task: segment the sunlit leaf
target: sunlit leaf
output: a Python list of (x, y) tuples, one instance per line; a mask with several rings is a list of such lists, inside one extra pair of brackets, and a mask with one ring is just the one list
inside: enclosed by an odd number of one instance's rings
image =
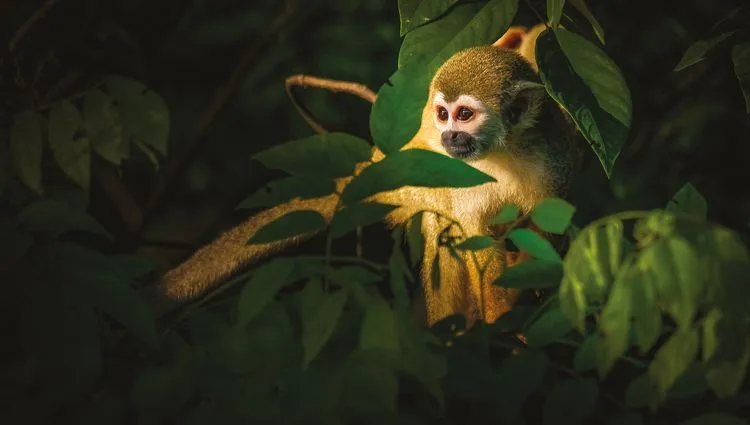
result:
[(326, 223), (322, 215), (316, 211), (310, 210), (301, 210), (288, 213), (268, 223), (257, 231), (249, 240), (247, 244), (259, 244), (268, 243), (293, 237), (321, 230), (325, 227)]
[(648, 373), (652, 377), (659, 400), (663, 400), (674, 383), (688, 368), (695, 361), (698, 350), (698, 332), (694, 329), (686, 329), (675, 332), (659, 349), (656, 353), (653, 360), (649, 366)]
[(565, 2), (565, 0), (546, 0), (546, 8), (548, 21), (550, 26), (554, 28), (558, 26), (562, 13)]
[(607, 175), (611, 175), (613, 166), (628, 135), (632, 114), (631, 96), (623, 75), (615, 63), (597, 46), (580, 36), (561, 28), (545, 30), (537, 39), (536, 56), (540, 75), (549, 93), (571, 116), (584, 136), (588, 141), (599, 159)]
[(619, 274), (606, 305), (601, 312), (599, 324), (599, 337), (596, 350), (597, 368), (600, 377), (605, 377), (611, 370), (615, 362), (626, 350), (629, 344), (630, 321), (632, 306), (632, 293), (631, 282), (619, 276), (628, 275), (626, 270)]
[(520, 250), (528, 253), (538, 259), (552, 262), (561, 263), (562, 260), (556, 250), (552, 247), (551, 243), (532, 230), (523, 228), (514, 230), (509, 233), (508, 237)]
[(377, 162), (365, 169), (347, 185), (342, 195), (342, 200), (347, 204), (361, 200), (380, 192), (396, 189), (405, 186), (430, 187), (470, 187), (494, 181), (494, 179), (464, 162), (435, 152), (419, 149), (410, 149), (388, 155), (381, 161)]
[(559, 234), (563, 234), (570, 223), (576, 208), (568, 202), (558, 198), (547, 198), (539, 203), (532, 212), (531, 219), (539, 228), (545, 232)]

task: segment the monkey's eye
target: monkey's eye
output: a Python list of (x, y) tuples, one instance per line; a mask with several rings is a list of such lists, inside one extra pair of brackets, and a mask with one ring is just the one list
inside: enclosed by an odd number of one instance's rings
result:
[(447, 121), (449, 117), (449, 113), (447, 109), (445, 107), (439, 106), (437, 110), (437, 116), (440, 121)]
[(473, 115), (473, 112), (469, 109), (465, 107), (461, 107), (458, 112), (457, 115), (458, 120), (463, 121), (469, 120)]

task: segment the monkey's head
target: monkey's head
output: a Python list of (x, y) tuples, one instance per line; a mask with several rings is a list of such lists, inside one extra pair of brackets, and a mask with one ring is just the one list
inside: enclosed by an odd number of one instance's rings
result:
[(545, 89), (529, 63), (515, 51), (492, 46), (481, 46), (467, 49), (457, 53), (445, 62), (437, 71), (430, 85), (430, 99), (427, 106), (432, 108), (434, 125), (440, 138), (429, 142), (443, 148), (451, 156), (469, 161), (480, 159), (490, 152), (503, 149), (513, 149), (514, 140), (523, 140), (524, 133), (535, 125), (546, 97)]

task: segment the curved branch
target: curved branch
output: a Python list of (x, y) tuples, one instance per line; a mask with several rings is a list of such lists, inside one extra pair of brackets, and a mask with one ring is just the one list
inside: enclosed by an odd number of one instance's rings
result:
[(328, 131), (320, 125), (307, 108), (298, 101), (293, 89), (296, 87), (307, 87), (322, 88), (334, 92), (343, 92), (355, 95), (371, 103), (375, 102), (377, 97), (376, 93), (363, 84), (353, 82), (327, 79), (301, 74), (288, 77), (285, 81), (285, 89), (292, 103), (302, 117), (316, 133), (321, 134)]

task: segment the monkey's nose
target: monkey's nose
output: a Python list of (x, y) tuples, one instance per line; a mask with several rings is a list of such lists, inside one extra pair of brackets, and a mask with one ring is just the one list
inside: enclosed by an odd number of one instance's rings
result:
[(441, 142), (449, 155), (456, 157), (464, 157), (472, 153), (475, 149), (473, 141), (473, 137), (469, 133), (461, 131), (444, 131), (441, 135)]

